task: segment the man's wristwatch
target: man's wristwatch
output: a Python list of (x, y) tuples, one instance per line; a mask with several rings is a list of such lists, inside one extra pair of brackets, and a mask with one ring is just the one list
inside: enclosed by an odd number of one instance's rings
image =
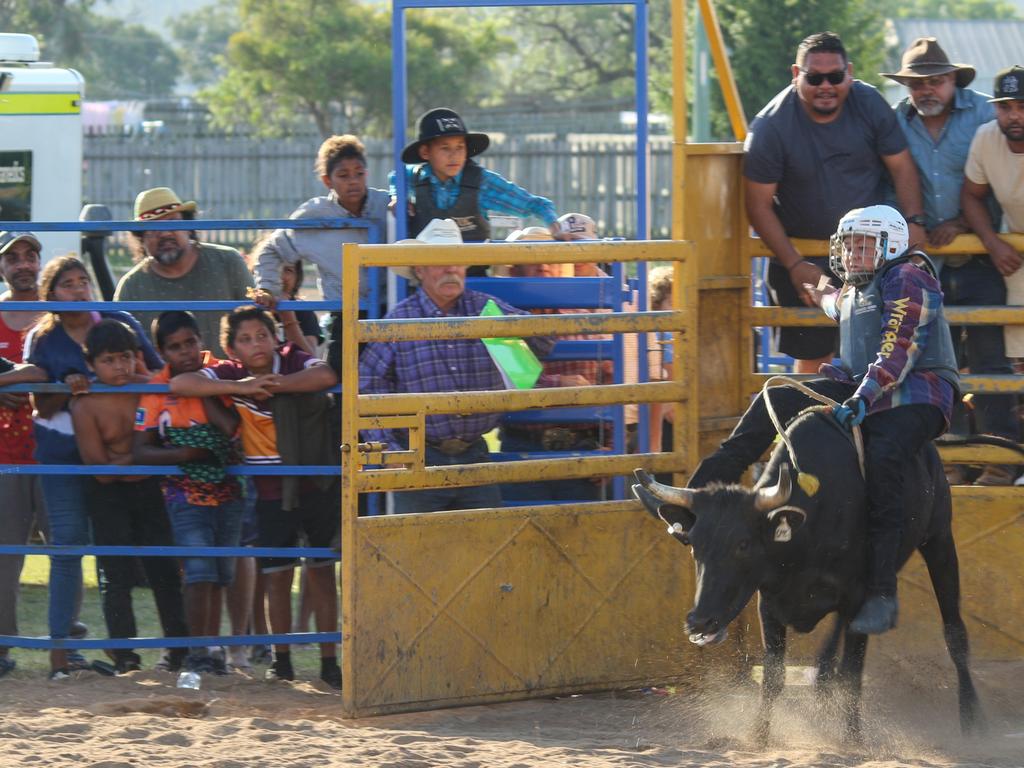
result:
[(908, 224), (912, 225), (925, 226), (926, 224), (926, 219), (924, 214), (920, 213), (904, 217)]

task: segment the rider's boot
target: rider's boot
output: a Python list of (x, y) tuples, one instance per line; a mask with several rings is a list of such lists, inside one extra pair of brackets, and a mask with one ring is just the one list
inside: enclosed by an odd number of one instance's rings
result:
[(899, 535), (889, 532), (877, 535), (877, 540), (869, 542), (868, 594), (858, 613), (849, 626), (852, 631), (864, 634), (881, 634), (896, 627), (898, 615), (898, 604), (896, 596), (896, 577), (900, 540)]

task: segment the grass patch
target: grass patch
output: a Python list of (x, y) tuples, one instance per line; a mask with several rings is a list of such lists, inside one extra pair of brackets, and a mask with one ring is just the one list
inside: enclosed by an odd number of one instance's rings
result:
[[(49, 558), (45, 556), (28, 556), (22, 574), (18, 613), (20, 635), (30, 637), (44, 637), (48, 635), (48, 598)], [(107, 637), (98, 587), (95, 557), (87, 556), (83, 559), (83, 576), (85, 591), (80, 617), (89, 627), (89, 639)], [(133, 590), (133, 606), (140, 637), (159, 637), (162, 633), (151, 589), (138, 587)], [(49, 671), (48, 651), (16, 648), (9, 652), (19, 665), (12, 675), (19, 678), (46, 676)], [(293, 661), (298, 679), (316, 679), (319, 674), (319, 651), (317, 647), (293, 646)], [(162, 654), (161, 649), (138, 649), (144, 668), (149, 669), (157, 662)], [(298, 616), (299, 581), (297, 573), (293, 589), (293, 615)], [(226, 608), (222, 612), (222, 635), (230, 634)], [(90, 650), (83, 653), (88, 658), (107, 658), (102, 650)], [(265, 668), (254, 666), (254, 675), (261, 677)]]

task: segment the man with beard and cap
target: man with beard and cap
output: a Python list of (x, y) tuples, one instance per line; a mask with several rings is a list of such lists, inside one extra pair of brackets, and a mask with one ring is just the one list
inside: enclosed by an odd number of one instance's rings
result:
[[(967, 223), (981, 240), (996, 268), (1004, 278), (1007, 288), (1006, 302), (1011, 305), (1024, 304), (1024, 273), (1021, 254), (996, 232), (1024, 233), (1024, 67), (1013, 65), (996, 74), (993, 101), (996, 108), (996, 120), (978, 128), (971, 145), (965, 170), (966, 177), (961, 193), (960, 204)], [(1006, 354), (1011, 358), (1024, 358), (1024, 326), (1005, 327)], [(1001, 206), (1003, 215), (1001, 228), (997, 229), (990, 220), (986, 204), (990, 196)]]
[[(188, 230), (132, 232), (129, 241), (136, 264), (119, 282), (113, 299), (120, 301), (187, 300), (193, 301), (246, 300), (254, 286), (253, 279), (241, 255), (233, 248), (197, 241), (194, 231)], [(139, 192), (134, 205), (134, 220), (139, 221), (175, 220), (192, 221), (195, 217), (196, 205), (194, 201), (182, 202), (174, 191), (165, 186)], [(208, 344), (215, 357), (226, 358), (227, 354), (219, 345), (220, 318), (227, 313), (205, 311), (196, 313), (202, 337)], [(159, 311), (133, 313), (144, 329), (150, 329)]]
[[(915, 39), (902, 55), (901, 70), (883, 75), (907, 87), (910, 94), (894, 107), (919, 173), (929, 245), (946, 246), (957, 236), (970, 230), (961, 210), (960, 197), (968, 151), (977, 130), (996, 116), (987, 96), (967, 87), (975, 78), (975, 69), (968, 64), (953, 64), (934, 37)], [(936, 263), (941, 266), (940, 280), (946, 306), (997, 306), (1006, 304), (1006, 285), (988, 254), (935, 256)], [(962, 355), (973, 374), (1012, 374), (1003, 339), (1003, 329), (998, 326), (965, 326), (966, 338)], [(973, 398), (978, 430), (1016, 440), (1020, 435), (1014, 411), (1015, 395), (979, 395)], [(1009, 485), (1013, 479), (1012, 466), (989, 465), (975, 481), (977, 485)], [(956, 465), (945, 468), (950, 484), (962, 484), (968, 481), (963, 467)], [(989, 222), (996, 225), (998, 210), (990, 204)], [(953, 328), (953, 341), (958, 347), (962, 329)], [(963, 409), (957, 406), (958, 422), (965, 422)]]

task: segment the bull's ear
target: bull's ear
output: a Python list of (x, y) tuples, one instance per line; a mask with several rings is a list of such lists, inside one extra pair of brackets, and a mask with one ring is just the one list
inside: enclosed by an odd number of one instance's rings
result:
[(796, 530), (800, 528), (806, 520), (807, 514), (804, 510), (794, 506), (782, 506), (771, 511), (765, 518), (765, 530), (767, 539), (776, 543), (785, 543), (791, 540)]
[(667, 503), (661, 501), (639, 484), (633, 484), (632, 489), (633, 494), (640, 500), (651, 515), (663, 521), (667, 526), (668, 533), (677, 537), (685, 544), (689, 543), (687, 534), (695, 522), (695, 517), (691, 511), (684, 507)]

